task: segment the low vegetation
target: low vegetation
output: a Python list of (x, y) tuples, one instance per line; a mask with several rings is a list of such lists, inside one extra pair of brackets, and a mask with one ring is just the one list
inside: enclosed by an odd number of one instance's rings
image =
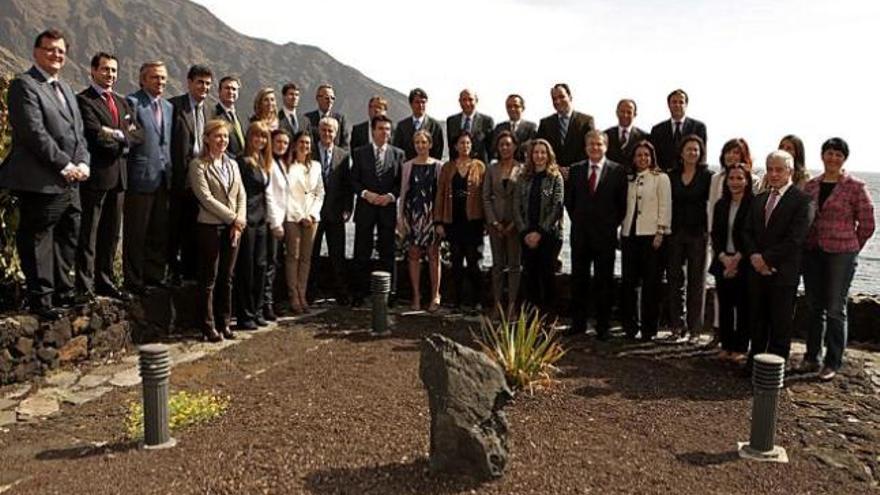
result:
[[(228, 408), (229, 402), (228, 397), (223, 397), (207, 392), (190, 393), (183, 390), (171, 395), (169, 399), (169, 427), (172, 432), (196, 424), (203, 423), (222, 416)], [(143, 404), (137, 401), (132, 401), (129, 405), (125, 423), (126, 435), (131, 439), (138, 439), (143, 438), (144, 432)]]

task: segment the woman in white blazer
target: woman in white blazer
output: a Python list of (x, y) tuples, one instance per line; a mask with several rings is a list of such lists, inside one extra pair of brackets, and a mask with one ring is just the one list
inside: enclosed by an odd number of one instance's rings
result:
[[(276, 320), (275, 300), (276, 274), (284, 270), (283, 250), (281, 246), (284, 240), (284, 222), (287, 204), (287, 171), (292, 155), (293, 150), (290, 144), (292, 137), (286, 130), (277, 129), (271, 132), (273, 164), (268, 188), (266, 192), (267, 200), (267, 227), (269, 231), (267, 243), (267, 263), (262, 310), (264, 319), (271, 322)], [(283, 294), (287, 290), (285, 279), (281, 278), (278, 285)]]
[[(657, 333), (658, 321), (661, 256), (659, 252), (665, 236), (671, 233), (672, 207), (669, 177), (658, 168), (655, 149), (649, 141), (641, 141), (634, 150), (634, 172), (628, 186), (626, 214), (621, 227), (622, 261), (622, 293), (621, 310), (624, 329), (628, 337), (633, 338), (641, 331), (641, 340), (650, 341)], [(636, 288), (641, 284), (641, 320), (636, 307), (637, 296)]]
[(293, 138), (293, 158), (282, 175), (285, 185), (283, 199), (279, 201), (273, 201), (273, 207), (276, 211), (270, 219), (273, 235), (278, 236), (279, 219), (283, 218), (283, 231), (286, 249), (285, 258), (285, 270), (289, 298), (292, 311), (297, 314), (307, 311), (306, 292), (313, 246), (325, 194), (321, 166), (317, 161), (312, 160), (311, 137), (307, 131), (300, 131)]

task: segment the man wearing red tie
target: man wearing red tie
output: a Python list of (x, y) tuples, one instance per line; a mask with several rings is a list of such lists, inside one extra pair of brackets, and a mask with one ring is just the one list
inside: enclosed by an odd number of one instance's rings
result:
[(125, 156), (130, 146), (141, 143), (142, 133), (135, 124), (130, 107), (126, 99), (112, 90), (117, 79), (118, 63), (116, 56), (99, 51), (91, 60), (91, 85), (76, 96), (84, 124), (84, 132), (91, 157), (91, 175), (81, 186), (82, 218), (76, 256), (76, 286), (82, 297), (89, 299), (99, 295), (126, 300), (130, 297), (115, 286), (113, 280), (113, 262), (119, 241), (124, 195), (127, 185), (127, 172)]
[(799, 278), (802, 250), (814, 213), (810, 197), (792, 185), (791, 178), (794, 165), (794, 158), (786, 151), (778, 150), (769, 154), (766, 161), (766, 178), (769, 190), (757, 196), (753, 202), (743, 233), (746, 254), (749, 258), (753, 271), (750, 275), (749, 290), (752, 318), (752, 344), (747, 365), (749, 371), (754, 355), (767, 352), (788, 359), (790, 350), (795, 299)]
[(585, 333), (588, 304), (594, 306), (596, 311), (596, 330), (598, 338), (605, 340), (608, 336), (613, 293), (613, 272), (617, 242), (617, 230), (625, 215), (627, 196), (627, 181), (623, 166), (605, 158), (608, 140), (604, 132), (592, 130), (585, 135), (587, 160), (571, 165), (569, 180), (565, 182), (564, 204), (571, 220), (571, 233), (570, 238), (572, 294), (571, 301), (572, 324), (570, 334)]

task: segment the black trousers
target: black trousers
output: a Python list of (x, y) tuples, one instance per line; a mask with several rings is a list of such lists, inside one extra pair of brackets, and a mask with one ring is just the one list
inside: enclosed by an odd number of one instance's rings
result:
[[(354, 252), (355, 272), (354, 277), (356, 284), (354, 291), (357, 298), (365, 298), (369, 292), (369, 280), (371, 268), (371, 259), (374, 246), (374, 231), (378, 239), (379, 268), (393, 275), (394, 269), (395, 226), (396, 219), (395, 215), (382, 215), (383, 212), (374, 210), (361, 215), (355, 221), (355, 247)], [(370, 205), (366, 208), (378, 208)]]
[(125, 193), (121, 189), (100, 191), (82, 188), (80, 192), (82, 209), (80, 230), (76, 256), (76, 286), (81, 292), (90, 293), (112, 289), (114, 275), (113, 264), (119, 241), (123, 205)]
[(199, 206), (196, 198), (191, 189), (181, 191), (171, 191), (169, 206), (169, 212), (168, 261), (170, 270), (172, 274), (183, 279), (192, 280), (196, 278), (197, 257), (196, 242), (196, 226)]
[(206, 332), (212, 329), (222, 330), (230, 325), (232, 279), (238, 250), (238, 246), (232, 246), (230, 234), (232, 228), (227, 225), (214, 225), (198, 223), (195, 229), (199, 254), (198, 273), (198, 288), (197, 311), (202, 331)]
[(788, 359), (790, 351), (793, 326), (794, 308), (797, 286), (788, 286), (772, 284), (772, 280), (775, 276), (766, 277), (751, 271), (749, 275), (749, 288), (751, 320), (752, 343), (749, 355), (749, 362), (756, 355), (762, 353), (771, 353), (779, 356)]
[(748, 283), (748, 275), (741, 271), (733, 278), (716, 277), (716, 290), (719, 307), (719, 330), (722, 349), (731, 352), (745, 353), (748, 349), (751, 335), (750, 328), (750, 322)]
[(63, 296), (70, 295), (74, 288), (74, 280), (71, 274), (74, 265), (77, 241), (80, 224), (80, 200), (78, 187), (71, 187), (61, 194), (49, 194), (19, 191), (15, 193), (19, 201), (19, 224), (16, 237), (16, 245), (26, 281), (28, 299), (32, 309), (53, 307), (52, 295)]
[[(464, 281), (468, 280), (472, 290), (472, 297), (469, 302), (473, 305), (480, 303), (482, 298), (482, 275), (479, 268), (479, 262), (481, 255), (479, 251), (480, 244), (468, 242), (450, 242), (451, 273), (454, 290), (453, 305), (458, 306), (467, 301), (465, 298)], [(467, 268), (463, 267), (466, 261)]]
[(562, 240), (554, 236), (544, 234), (535, 249), (530, 248), (523, 243), (521, 255), (523, 269), (522, 274), (525, 301), (537, 307), (545, 313), (553, 311), (556, 300), (555, 264), (561, 248)]
[[(628, 335), (635, 336), (640, 330), (642, 338), (649, 338), (655, 336), (658, 330), (658, 323), (660, 284), (660, 275), (661, 255), (658, 249), (654, 249), (653, 244), (654, 235), (645, 236), (627, 236), (621, 238), (622, 250), (622, 274), (621, 313), (623, 328)], [(639, 299), (637, 290), (641, 286), (641, 296), (640, 305), (636, 303)]]
[(253, 322), (257, 316), (261, 315), (264, 303), (265, 284), (267, 264), (267, 237), (268, 233), (266, 225), (248, 225), (241, 235), (236, 263), (234, 283), (235, 305), (235, 312), (239, 325), (245, 322)]
[[(311, 268), (307, 292), (310, 298), (315, 296), (318, 279), (321, 275), (329, 273), (331, 278), (330, 283), (332, 294), (338, 301), (347, 298), (348, 290), (345, 283), (345, 224), (341, 222), (331, 222), (321, 221), (318, 225), (312, 255)], [(328, 257), (323, 259), (320, 255), (322, 242), (326, 237)]]
[[(266, 273), (264, 286), (263, 303), (263, 309), (275, 308), (274, 301), (285, 301), (288, 293), (286, 283), (284, 253), (284, 242), (275, 238), (269, 230), (267, 235), (266, 250)], [(282, 276), (276, 276), (280, 273)]]
[(615, 249), (614, 245), (595, 247), (585, 243), (573, 243), (571, 247), (571, 262), (572, 270), (571, 274), (572, 296), (571, 301), (572, 329), (577, 332), (586, 330), (587, 308), (591, 301), (594, 303), (596, 318), (596, 330), (599, 335), (606, 335), (609, 329), (614, 287), (613, 273), (615, 257)]
[(126, 193), (124, 202), (123, 243), (123, 267), (125, 286), (134, 289), (141, 289), (145, 285), (153, 285), (161, 282), (165, 279), (169, 212), (168, 190), (161, 187), (153, 193)]

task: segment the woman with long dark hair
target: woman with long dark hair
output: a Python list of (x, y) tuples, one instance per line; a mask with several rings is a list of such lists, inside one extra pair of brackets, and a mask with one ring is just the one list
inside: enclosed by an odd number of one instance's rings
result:
[(267, 199), (267, 228), (268, 232), (266, 244), (267, 248), (266, 252), (267, 264), (264, 289), (262, 313), (265, 320), (272, 321), (277, 320), (275, 298), (276, 293), (287, 294), (285, 277), (276, 277), (277, 273), (284, 273), (283, 243), (284, 237), (284, 221), (287, 205), (287, 168), (292, 159), (291, 155), (293, 149), (290, 145), (291, 137), (287, 130), (277, 129), (271, 132), (272, 165), (268, 189), (266, 191)]
[(794, 159), (794, 170), (792, 176), (792, 184), (802, 190), (810, 179), (810, 175), (806, 168), (805, 159), (805, 149), (803, 141), (796, 135), (790, 134), (783, 137), (780, 141), (778, 149), (789, 152)]

